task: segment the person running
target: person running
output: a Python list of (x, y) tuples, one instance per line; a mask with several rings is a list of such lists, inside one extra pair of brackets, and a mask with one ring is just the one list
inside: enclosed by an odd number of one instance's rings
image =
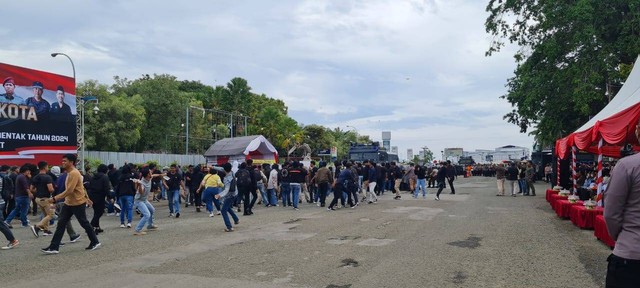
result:
[(86, 205), (90, 206), (93, 204), (89, 198), (82, 184), (82, 176), (75, 166), (77, 158), (75, 154), (64, 154), (62, 161), (62, 166), (67, 172), (65, 191), (60, 194), (55, 196), (50, 199), (50, 203), (54, 203), (59, 199), (66, 199), (62, 207), (54, 235), (49, 246), (40, 250), (46, 254), (58, 254), (60, 243), (66, 227), (72, 216), (75, 216), (78, 221), (85, 231), (91, 241), (86, 250), (95, 250), (101, 246), (93, 228), (86, 217)]
[(391, 172), (392, 178), (394, 181), (394, 190), (395, 194), (394, 199), (396, 200), (400, 200), (401, 198), (400, 191), (400, 187), (402, 180), (402, 172), (400, 168), (396, 163), (397, 162), (391, 162)]
[(104, 164), (100, 164), (97, 169), (97, 173), (94, 174), (89, 183), (88, 191), (89, 197), (93, 203), (93, 208), (94, 214), (92, 219), (91, 224), (97, 234), (105, 232), (100, 225), (100, 219), (103, 215), (106, 207), (106, 199), (111, 190), (111, 186), (109, 178), (106, 173), (108, 172), (108, 167)]
[(198, 195), (202, 195), (202, 199), (205, 203), (207, 212), (209, 212), (209, 217), (214, 217), (214, 204), (218, 215), (220, 215), (221, 207), (220, 202), (215, 197), (220, 191), (220, 189), (223, 185), (217, 170), (213, 168), (208, 168), (208, 174), (205, 176), (198, 189)]
[(36, 203), (40, 208), (44, 216), (39, 223), (30, 227), (35, 237), (39, 237), (39, 232), (42, 231), (44, 236), (48, 236), (54, 234), (49, 229), (49, 223), (53, 218), (55, 210), (50, 208), (53, 206), (49, 203), (49, 199), (54, 191), (53, 180), (47, 173), (48, 171), (48, 163), (43, 161), (38, 163), (39, 174), (33, 177), (31, 183), (31, 191), (35, 191), (35, 197)]
[(451, 190), (450, 194), (455, 194), (455, 189), (453, 183), (457, 176), (456, 168), (452, 164), (450, 160), (447, 160), (446, 163), (447, 176), (447, 180), (449, 184)]
[(436, 178), (438, 187), (438, 190), (436, 195), (435, 200), (438, 201), (440, 200), (439, 196), (444, 188), (445, 188), (445, 181), (447, 181), (447, 170), (448, 163), (444, 162), (443, 163), (439, 170), (438, 168), (438, 173)]
[[(6, 246), (1, 247), (2, 250), (6, 250), (11, 249), (17, 247), (20, 243), (14, 236), (8, 225), (5, 223), (3, 213), (0, 212), (0, 231), (5, 237), (9, 242)], [(0, 178), (0, 191), (4, 191), (3, 189), (5, 184), (9, 185), (7, 181), (12, 181), (9, 177), (3, 174)], [(1, 195), (4, 197), (0, 197), (0, 211), (4, 211), (6, 204), (4, 195)]]
[(156, 230), (158, 227), (153, 224), (153, 217), (156, 209), (153, 206), (148, 200), (151, 194), (152, 182), (152, 176), (151, 172), (148, 168), (144, 168), (141, 170), (142, 180), (135, 179), (133, 180), (136, 184), (136, 193), (134, 197), (134, 205), (142, 216), (141, 220), (135, 227), (133, 235), (138, 236), (144, 235), (147, 233), (141, 230), (146, 226), (148, 231)]
[(224, 187), (223, 191), (220, 193), (215, 195), (215, 199), (216, 198), (222, 201), (222, 210), (221, 212), (223, 220), (225, 224), (225, 232), (233, 232), (234, 230), (229, 218), (230, 215), (234, 221), (234, 225), (239, 225), (239, 220), (238, 216), (234, 213), (233, 209), (233, 205), (238, 194), (237, 188), (235, 182), (234, 176), (232, 172), (232, 166), (230, 163), (226, 163), (222, 166), (226, 174), (223, 181)]

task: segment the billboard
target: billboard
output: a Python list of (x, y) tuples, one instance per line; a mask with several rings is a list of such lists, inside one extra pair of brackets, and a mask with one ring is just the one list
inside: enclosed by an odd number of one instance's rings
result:
[(3, 89), (0, 89), (0, 164), (19, 165), (29, 162), (34, 164), (40, 161), (46, 161), (55, 165), (61, 161), (61, 155), (67, 153), (76, 153), (77, 146), (76, 127), (76, 111), (75, 82), (73, 78), (41, 71), (0, 63), (0, 77)]

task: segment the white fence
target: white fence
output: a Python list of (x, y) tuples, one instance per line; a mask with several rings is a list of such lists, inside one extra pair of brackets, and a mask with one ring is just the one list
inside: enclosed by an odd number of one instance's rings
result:
[(156, 161), (161, 166), (167, 166), (174, 162), (181, 165), (197, 164), (206, 162), (204, 155), (192, 155), (170, 154), (135, 153), (122, 152), (86, 151), (85, 159), (99, 159), (104, 164), (113, 164), (120, 167), (126, 163), (145, 163), (149, 161)]

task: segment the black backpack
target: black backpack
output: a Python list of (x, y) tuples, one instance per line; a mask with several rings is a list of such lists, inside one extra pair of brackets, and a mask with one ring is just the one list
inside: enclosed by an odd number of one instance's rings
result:
[(236, 185), (240, 187), (247, 187), (251, 186), (251, 177), (248, 170), (244, 169), (239, 169), (236, 173)]
[(0, 193), (2, 198), (6, 201), (7, 201), (11, 198), (10, 197), (14, 192), (13, 182), (10, 177), (6, 176), (0, 176)]

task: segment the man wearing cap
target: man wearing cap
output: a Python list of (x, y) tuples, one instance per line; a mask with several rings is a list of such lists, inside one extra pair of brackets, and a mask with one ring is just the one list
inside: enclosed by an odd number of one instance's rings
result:
[(50, 109), (50, 104), (43, 97), (44, 88), (42, 83), (36, 80), (33, 84), (33, 90), (34, 96), (26, 99), (25, 103), (26, 105), (34, 107), (39, 118), (44, 115), (48, 113)]
[(5, 90), (5, 94), (0, 94), (0, 102), (16, 104), (17, 105), (23, 105), (25, 104), (24, 99), (16, 95), (15, 94), (15, 86), (14, 79), (11, 77), (6, 77), (3, 82), (3, 86)]
[(65, 94), (64, 88), (62, 86), (58, 86), (56, 94), (57, 102), (51, 105), (51, 109), (50, 110), (51, 114), (61, 119), (65, 119), (65, 117), (67, 117), (71, 115), (71, 109), (69, 105), (64, 102)]

